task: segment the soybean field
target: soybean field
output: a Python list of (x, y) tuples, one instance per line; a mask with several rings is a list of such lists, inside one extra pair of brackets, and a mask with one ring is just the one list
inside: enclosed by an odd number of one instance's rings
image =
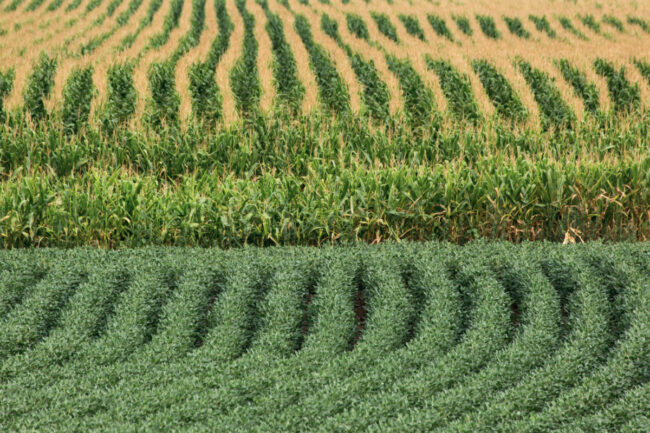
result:
[(462, 247), (444, 243), (411, 243), (314, 248), (304, 247), (243, 248), (230, 250), (161, 248), (111, 250), (89, 249), (41, 249), (0, 251), (0, 428), (4, 431), (97, 431), (324, 432), (365, 431), (388, 432), (549, 432), (643, 432), (648, 428), (650, 360), (650, 247), (645, 243), (563, 245), (543, 242), (521, 244), (474, 242)]
[(648, 104), (650, 100), (650, 8), (646, 2), (574, 0), (468, 1), (428, 0), (0, 0), (0, 247), (109, 247), (159, 245), (222, 247), (287, 245), (308, 246), (359, 241), (444, 240), (463, 243), (478, 238), (510, 240), (646, 240), (650, 235), (650, 177)]

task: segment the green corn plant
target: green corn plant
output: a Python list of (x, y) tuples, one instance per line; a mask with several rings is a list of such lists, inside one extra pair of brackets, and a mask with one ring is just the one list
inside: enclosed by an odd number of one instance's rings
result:
[(526, 39), (530, 38), (530, 33), (524, 28), (522, 23), (520, 19), (516, 17), (510, 17), (504, 16), (503, 18), (506, 23), (508, 28), (511, 33), (521, 38)]
[(86, 6), (85, 10), (85, 14), (87, 14), (91, 12), (101, 5), (103, 2), (103, 0), (90, 0)]
[(528, 116), (528, 112), (518, 96), (506, 78), (492, 65), (485, 60), (477, 60), (472, 61), (472, 66), (488, 96), (495, 107), (498, 114), (510, 120), (517, 122), (524, 121)]
[(497, 39), (501, 38), (501, 33), (497, 30), (495, 21), (491, 16), (481, 15), (476, 14), (476, 18), (483, 33), (490, 38)]
[(520, 58), (515, 63), (530, 86), (536, 101), (539, 105), (542, 116), (542, 125), (545, 129), (553, 125), (556, 129), (567, 128), (572, 128), (575, 121), (575, 115), (570, 108), (562, 98), (559, 91), (552, 81), (548, 74), (538, 69), (534, 68), (527, 62)]
[(465, 16), (461, 15), (452, 15), (452, 18), (461, 32), (468, 36), (472, 36), (473, 32), (472, 28), (471, 27), (469, 19)]
[(214, 128), (216, 122), (220, 120), (222, 116), (222, 98), (214, 77), (214, 69), (207, 63), (198, 62), (190, 66), (189, 72), (190, 84), (189, 88), (191, 97), (193, 115), (209, 128)]
[(612, 15), (604, 15), (602, 19), (603, 23), (607, 24), (615, 28), (620, 32), (624, 32), (624, 29), (623, 22), (619, 19)]
[(63, 91), (63, 107), (61, 117), (64, 132), (69, 135), (77, 133), (83, 125), (87, 123), (90, 113), (92, 99), (96, 91), (95, 87), (92, 80), (93, 70), (92, 66), (87, 68), (75, 69), (71, 72)]
[(639, 59), (635, 59), (634, 62), (635, 65), (643, 77), (650, 83), (650, 63), (644, 60)]
[(434, 60), (430, 55), (426, 55), (425, 59), (428, 69), (435, 71), (438, 76), (442, 90), (449, 103), (449, 108), (453, 115), (460, 120), (465, 120), (476, 125), (481, 118), (468, 77), (462, 75), (447, 62), (442, 60)]
[(301, 104), (305, 90), (304, 86), (300, 81), (297, 74), (297, 64), (290, 47), (286, 40), (282, 20), (268, 9), (268, 5), (264, 1), (263, 5), (267, 18), (266, 30), (271, 40), (274, 57), (273, 64), (274, 81), (280, 101), (293, 112), (297, 114)]
[(243, 19), (245, 28), (242, 54), (230, 72), (231, 85), (235, 99), (236, 105), (239, 112), (246, 117), (256, 113), (259, 108), (259, 103), (261, 91), (257, 66), (258, 44), (254, 34), (255, 20), (254, 16), (247, 11), (245, 5), (246, 0), (237, 0), (236, 5)]
[(370, 36), (369, 35), (368, 29), (366, 24), (360, 16), (350, 13), (346, 13), (346, 22), (348, 30), (359, 39), (363, 39), (369, 41)]
[(135, 113), (137, 94), (133, 81), (134, 63), (113, 64), (108, 70), (107, 99), (101, 117), (101, 121), (102, 129), (111, 136), (118, 127), (123, 127)]
[(12, 0), (12, 2), (4, 8), (4, 11), (7, 12), (12, 12), (16, 10), (24, 1), (25, 0)]
[(397, 43), (399, 43), (395, 26), (391, 23), (388, 15), (380, 13), (372, 12), (371, 11), (371, 15), (376, 24), (378, 29), (383, 35)]
[(443, 18), (437, 15), (432, 14), (428, 14), (427, 19), (429, 23), (433, 29), (439, 36), (444, 37), (448, 39), (453, 42), (454, 39)]
[(549, 22), (545, 16), (541, 16), (541, 17), (530, 14), (529, 18), (534, 24), (537, 30), (541, 32), (542, 31), (546, 33), (548, 37), (552, 39), (556, 37), (556, 33), (551, 27)]
[(43, 4), (45, 0), (32, 0), (28, 5), (25, 10), (28, 11), (33, 11), (35, 10)]
[(176, 90), (175, 85), (174, 65), (169, 62), (160, 62), (151, 64), (148, 72), (148, 76), (151, 96), (147, 103), (146, 122), (155, 129), (159, 130), (165, 126), (177, 126), (180, 103), (180, 98)]
[(219, 34), (211, 46), (210, 53), (209, 51), (207, 62), (213, 70), (216, 68), (221, 58), (228, 48), (230, 43), (230, 37), (233, 31), (234, 26), (227, 12), (225, 4), (225, 0), (214, 0), (215, 7), (217, 15), (217, 19)]
[(132, 46), (135, 41), (144, 28), (149, 27), (153, 22), (153, 18), (156, 13), (162, 5), (163, 0), (152, 0), (149, 4), (146, 15), (141, 19), (135, 31), (123, 37), (117, 49), (118, 53), (119, 52), (123, 51)]
[(601, 30), (600, 25), (596, 20), (592, 14), (586, 14), (584, 15), (578, 15), (578, 17), (582, 23), (593, 31), (598, 34), (600, 34)]
[(81, 5), (82, 1), (83, 0), (74, 0), (66, 7), (65, 11), (68, 12), (70, 12), (76, 9)]
[(599, 92), (595, 84), (587, 81), (586, 76), (578, 69), (570, 64), (567, 59), (560, 59), (559, 61), (555, 62), (566, 81), (570, 83), (573, 88), (576, 95), (582, 99), (586, 110), (591, 113), (596, 113), (599, 108)]
[(5, 121), (5, 115), (4, 108), (3, 104), (5, 99), (10, 95), (13, 89), (13, 85), (15, 76), (15, 72), (13, 68), (12, 68), (4, 72), (0, 71), (0, 121)]
[(59, 7), (63, 4), (64, 0), (53, 0), (51, 3), (50, 2), (46, 8), (46, 9), (48, 12), (52, 12), (58, 10)]
[(45, 53), (41, 53), (38, 61), (34, 66), (32, 74), (29, 76), (26, 87), (24, 91), (24, 102), (26, 110), (30, 113), (32, 119), (38, 121), (44, 119), (47, 115), (44, 102), (50, 95), (54, 82), (54, 76), (58, 62)]
[(432, 123), (436, 123), (435, 101), (432, 91), (424, 83), (407, 59), (399, 59), (390, 55), (386, 55), (386, 59), (390, 70), (398, 77), (404, 100), (405, 108), (410, 122), (415, 126), (423, 126)]
[(322, 103), (325, 108), (336, 113), (348, 113), (350, 109), (350, 101), (348, 89), (328, 55), (322, 47), (314, 42), (309, 23), (305, 17), (297, 14), (294, 24), (295, 29), (303, 42), (309, 54), (311, 67), (315, 74), (316, 81), (319, 88), (319, 95)]
[(568, 17), (564, 16), (560, 16), (559, 15), (558, 20), (563, 28), (571, 33), (580, 39), (584, 40), (588, 40), (588, 39), (584, 33), (583, 33), (574, 26), (572, 22)]
[(375, 120), (386, 120), (389, 115), (389, 108), (388, 104), (390, 97), (387, 86), (381, 79), (373, 62), (364, 60), (361, 55), (353, 51), (350, 46), (342, 41), (338, 31), (338, 23), (333, 19), (324, 13), (321, 17), (321, 29), (338, 44), (346, 53), (349, 59), (353, 70), (358, 80), (363, 85), (363, 93), (362, 95), (364, 106)]
[(169, 11), (164, 20), (161, 30), (150, 38), (146, 49), (144, 50), (158, 48), (164, 45), (169, 39), (170, 34), (172, 30), (178, 27), (180, 18), (182, 12), (184, 0), (171, 0), (171, 6)]
[(169, 59), (169, 61), (175, 64), (180, 60), (180, 58), (199, 43), (200, 37), (203, 31), (205, 22), (205, 4), (206, 0), (192, 0), (192, 14), (190, 22), (190, 28), (186, 34), (180, 40), (176, 49)]
[(618, 72), (612, 63), (600, 58), (594, 61), (594, 66), (597, 73), (606, 79), (610, 96), (614, 104), (616, 112), (624, 112), (628, 113), (635, 110), (639, 109), (641, 104), (639, 83), (632, 85), (625, 76), (625, 69), (623, 66)]
[(638, 17), (628, 16), (627, 19), (628, 24), (632, 25), (636, 25), (640, 27), (641, 29), (647, 33), (650, 33), (650, 23), (646, 20), (642, 18)]
[(409, 15), (399, 14), (398, 17), (403, 24), (408, 33), (413, 36), (423, 41), (425, 41), (424, 33), (420, 25), (419, 21), (415, 15)]

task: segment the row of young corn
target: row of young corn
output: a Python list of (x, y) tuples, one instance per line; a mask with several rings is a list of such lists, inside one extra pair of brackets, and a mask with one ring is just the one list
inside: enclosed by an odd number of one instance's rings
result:
[(295, 431), (463, 431), (488, 430), (532, 432), (598, 426), (609, 429), (642, 425), (648, 376), (644, 363), (648, 357), (649, 257), (646, 244), (586, 245), (475, 243), (463, 247), (432, 243), (406, 243), (319, 249), (289, 248), (218, 250), (152, 248), (114, 251), (80, 249), (60, 250), (4, 251), (0, 268), (0, 371), (4, 379), (0, 386), (6, 402), (0, 408), (2, 429), (117, 429), (204, 428), (228, 431), (272, 430)]
[[(57, 60), (43, 53), (35, 65), (24, 90), (24, 108), (15, 112), (18, 117), (28, 113), (34, 122), (60, 117), (65, 131), (76, 133), (91, 118), (91, 103), (95, 93), (91, 66), (75, 69), (69, 74), (63, 93), (63, 106), (60, 112), (48, 113), (46, 103), (52, 92), (57, 65)], [(152, 64), (149, 71), (149, 100), (143, 122), (156, 129), (178, 124), (180, 103), (173, 72), (180, 56), (198, 42), (202, 21), (198, 21), (176, 51), (167, 61)], [(314, 42), (306, 19), (298, 14), (295, 27), (310, 53), (310, 62), (315, 75), (323, 108), (341, 115), (349, 112), (349, 92), (336, 67), (322, 47)], [(517, 58), (515, 64), (529, 85), (540, 110), (543, 129), (574, 127), (577, 116), (565, 101), (548, 73), (532, 66), (524, 59)], [(366, 60), (343, 42), (337, 34), (337, 22), (323, 14), (323, 29), (347, 51), (353, 69), (363, 87), (362, 99), (364, 106), (372, 118), (389, 122), (388, 102), (391, 96), (372, 62)], [(452, 119), (477, 124), (482, 118), (468, 78), (450, 63), (426, 55), (426, 65), (438, 76)], [(118, 124), (125, 125), (135, 113), (137, 91), (133, 86), (133, 63), (114, 65), (108, 72), (107, 98), (98, 115), (109, 136)], [(404, 113), (417, 124), (424, 125), (430, 123), (435, 108), (434, 97), (407, 59), (399, 59), (386, 53), (387, 66), (399, 79), (404, 105)], [(249, 22), (244, 53), (231, 72), (230, 80), (240, 114), (259, 113), (260, 84), (256, 69), (256, 43), (252, 33), (254, 18), (251, 14), (245, 16)], [(526, 119), (528, 115), (518, 96), (501, 72), (486, 60), (477, 59), (472, 62), (472, 66), (499, 116), (516, 123)], [(213, 73), (216, 62), (209, 59), (203, 63), (193, 65), (189, 71), (192, 105), (196, 120), (213, 127), (220, 116), (219, 91)], [(634, 113), (642, 109), (640, 85), (629, 81), (624, 67), (617, 69), (612, 62), (599, 58), (594, 63), (594, 70), (605, 79), (614, 111), (619, 114)], [(286, 41), (277, 40), (274, 54), (276, 73), (275, 85), (282, 104), (289, 104), (296, 113), (304, 93), (304, 87), (297, 79), (295, 62)], [(577, 96), (582, 99), (586, 112), (596, 115), (600, 110), (598, 87), (586, 78), (585, 73), (571, 64), (567, 59), (557, 59), (556, 66)], [(14, 73), (11, 69), (0, 74), (0, 118), (8, 117), (1, 103), (13, 90)], [(282, 34), (281, 22), (271, 14), (269, 32), (275, 38)], [(638, 59), (634, 61), (641, 74), (647, 77), (650, 67), (646, 61)], [(219, 38), (212, 51), (223, 53), (224, 49)], [(197, 1), (197, 10), (202, 10), (203, 1)]]

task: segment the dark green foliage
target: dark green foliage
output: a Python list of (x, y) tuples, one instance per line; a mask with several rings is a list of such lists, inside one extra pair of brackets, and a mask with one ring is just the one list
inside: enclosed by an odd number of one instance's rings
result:
[(625, 69), (623, 66), (618, 72), (612, 63), (600, 58), (594, 62), (594, 66), (597, 73), (606, 79), (610, 96), (614, 104), (615, 110), (619, 112), (631, 112), (641, 107), (639, 83), (632, 85), (625, 76)]
[(541, 17), (530, 14), (529, 18), (535, 25), (537, 30), (545, 32), (549, 38), (556, 38), (556, 33), (551, 27), (549, 22), (545, 16), (541, 16)]
[(165, 126), (173, 126), (177, 124), (180, 104), (180, 98), (176, 90), (175, 83), (175, 73), (174, 65), (169, 62), (160, 62), (151, 64), (148, 73), (148, 77), (151, 97), (147, 102), (147, 106), (146, 121), (155, 129), (159, 129)]
[(503, 16), (504, 19), (510, 32), (515, 35), (521, 38), (527, 39), (530, 37), (530, 33), (524, 28), (522, 23), (520, 19), (516, 17), (511, 17)]
[(222, 98), (215, 80), (214, 73), (214, 69), (207, 63), (194, 63), (190, 68), (188, 72), (190, 80), (190, 84), (189, 88), (191, 96), (193, 115), (209, 128), (213, 128), (220, 119), (222, 115)]
[(45, 0), (32, 0), (28, 5), (25, 10), (28, 11), (33, 11), (35, 10), (43, 4)]
[(322, 104), (328, 110), (338, 113), (345, 113), (349, 111), (350, 105), (348, 89), (339, 74), (335, 66), (323, 48), (314, 42), (309, 23), (303, 15), (297, 15), (295, 21), (294, 26), (309, 54), (311, 67), (314, 72), (319, 89), (319, 93)]
[(109, 30), (98, 35), (89, 40), (89, 41), (81, 46), (79, 54), (82, 55), (87, 55), (91, 53), (104, 42), (114, 35), (116, 31), (125, 25), (142, 4), (143, 0), (131, 0), (128, 5), (127, 9), (122, 12), (116, 19), (116, 25)]
[(578, 69), (570, 64), (567, 59), (561, 59), (556, 63), (566, 81), (570, 83), (573, 88), (575, 93), (583, 100), (585, 110), (591, 113), (596, 113), (599, 108), (599, 92), (595, 84), (588, 81), (583, 73)]
[(70, 12), (74, 10), (79, 7), (82, 2), (82, 0), (74, 0), (66, 7), (65, 11), (68, 12)]
[(116, 19), (117, 26), (113, 28), (119, 28), (124, 26), (143, 3), (143, 0), (131, 0), (128, 5), (127, 9), (118, 15)]
[(225, 0), (214, 0), (217, 18), (219, 33), (216, 39), (214, 40), (209, 53), (207, 63), (212, 67), (210, 68), (215, 69), (224, 53), (230, 45), (230, 37), (233, 31), (234, 26), (227, 12), (225, 4)]
[(169, 11), (163, 22), (162, 29), (150, 38), (148, 48), (158, 48), (165, 44), (169, 39), (170, 34), (172, 30), (178, 27), (180, 17), (182, 12), (184, 0), (171, 0), (171, 6)]
[(465, 245), (402, 242), (332, 248), (200, 249), (145, 248), (130, 250), (81, 249), (0, 251), (0, 298), (8, 286), (20, 298), (0, 319), (1, 426), (5, 430), (134, 430), (158, 429), (250, 431), (263, 422), (266, 431), (520, 431), (644, 431), (647, 412), (650, 300), (648, 245), (641, 243), (563, 245), (544, 243), (475, 242)]
[(91, 12), (101, 5), (103, 1), (104, 0), (90, 0), (86, 6), (85, 13), (87, 13)]
[(130, 47), (135, 41), (138, 36), (142, 30), (152, 24), (154, 15), (160, 8), (162, 6), (163, 0), (151, 0), (148, 7), (146, 15), (140, 21), (136, 30), (126, 36), (120, 41), (120, 45), (118, 47), (118, 51), (122, 51)]
[(404, 107), (409, 120), (416, 126), (423, 126), (431, 123), (435, 123), (435, 100), (432, 92), (424, 83), (421, 78), (413, 68), (407, 59), (399, 59), (393, 56), (388, 55), (386, 57), (389, 69), (398, 77), (404, 101)]
[(447, 62), (442, 60), (433, 60), (428, 54), (426, 57), (427, 68), (435, 71), (439, 78), (440, 84), (444, 94), (447, 99), (449, 108), (455, 117), (460, 120), (465, 120), (476, 125), (481, 118), (468, 77), (462, 75)]
[(63, 4), (64, 0), (52, 0), (52, 2), (48, 4), (47, 8), (47, 11), (51, 12), (56, 10)]
[(600, 30), (600, 25), (596, 20), (592, 14), (587, 14), (583, 15), (578, 15), (578, 17), (583, 24), (595, 32), (595, 33), (600, 34), (601, 28)]
[(340, 46), (344, 49), (350, 60), (351, 65), (359, 82), (363, 85), (364, 92), (363, 97), (364, 106), (376, 120), (387, 120), (389, 113), (389, 109), (388, 104), (390, 97), (387, 86), (381, 79), (372, 61), (365, 61), (360, 54), (354, 52), (351, 47), (342, 41), (338, 32), (338, 23), (326, 14), (322, 14), (321, 26), (324, 32), (334, 40)]
[(92, 80), (93, 70), (92, 66), (87, 68), (75, 69), (70, 73), (63, 91), (63, 107), (61, 115), (61, 119), (64, 131), (69, 134), (74, 134), (78, 132), (80, 128), (87, 123), (90, 113), (92, 99), (96, 90)]
[(107, 17), (112, 17), (115, 12), (120, 5), (122, 4), (123, 0), (112, 0), (108, 5), (107, 7), (106, 14)]
[(355, 14), (347, 13), (346, 16), (346, 21), (348, 30), (358, 38), (363, 39), (369, 42), (369, 34), (368, 29), (366, 24), (361, 17)]
[[(25, 0), (12, 0), (10, 4), (5, 7), (4, 10), (6, 12), (12, 12), (16, 10), (24, 1)], [(82, 0), (78, 0), (80, 1)]]
[(520, 99), (505, 77), (493, 66), (485, 60), (474, 60), (472, 65), (492, 103), (495, 107), (498, 114), (516, 122), (523, 121), (528, 117), (528, 113)]
[(119, 127), (124, 127), (134, 113), (135, 109), (137, 94), (133, 81), (134, 65), (131, 63), (117, 64), (110, 67), (108, 71), (107, 98), (101, 117), (102, 127), (105, 132), (110, 135)]
[(233, 25), (225, 7), (225, 0), (214, 0), (219, 31), (217, 38), (213, 42), (206, 62), (192, 64), (188, 72), (190, 81), (190, 90), (192, 101), (192, 109), (194, 116), (209, 128), (213, 128), (222, 115), (222, 98), (215, 79), (215, 70), (223, 55), (229, 46)]
[(321, 16), (321, 29), (338, 44), (342, 46), (342, 42), (340, 36), (338, 32), (338, 22), (330, 17), (325, 12)]
[(468, 36), (472, 36), (473, 32), (472, 28), (471, 27), (469, 19), (467, 17), (460, 15), (452, 15), (452, 19), (454, 20), (458, 27), (461, 32)]
[(619, 19), (614, 16), (610, 15), (604, 15), (602, 19), (603, 23), (607, 24), (615, 28), (620, 32), (624, 32), (624, 29), (623, 22)]
[(575, 115), (565, 101), (563, 100), (559, 91), (550, 78), (547, 73), (533, 67), (522, 59), (518, 59), (516, 64), (531, 88), (536, 101), (539, 105), (542, 116), (542, 125), (546, 128), (553, 126), (557, 128), (572, 127), (575, 120)]
[(32, 73), (28, 79), (26, 87), (24, 91), (24, 102), (26, 110), (29, 112), (33, 120), (38, 121), (45, 118), (47, 114), (43, 101), (49, 97), (54, 83), (54, 75), (56, 71), (57, 63), (56, 59), (50, 58), (47, 54), (43, 52), (34, 66)]
[(438, 35), (446, 38), (453, 42), (454, 39), (446, 24), (445, 20), (441, 17), (437, 15), (432, 14), (428, 14), (427, 19), (433, 29)]
[(632, 25), (636, 25), (640, 27), (641, 29), (647, 33), (650, 33), (650, 24), (645, 20), (643, 18), (637, 17), (628, 16), (627, 18), (627, 22)]
[(409, 34), (416, 37), (421, 40), (425, 41), (424, 33), (420, 25), (419, 21), (415, 15), (409, 15), (399, 14), (398, 17), (403, 24)]
[(181, 38), (175, 51), (170, 57), (168, 61), (176, 64), (180, 59), (184, 55), (192, 48), (196, 46), (199, 43), (200, 37), (203, 31), (205, 22), (205, 4), (206, 0), (192, 0), (192, 14), (190, 22), (190, 28), (186, 34)]
[(351, 65), (358, 79), (364, 87), (363, 100), (364, 105), (375, 119), (380, 120), (386, 120), (389, 116), (389, 102), (390, 96), (387, 85), (381, 79), (375, 66), (373, 61), (366, 61), (357, 53), (349, 53)]
[(558, 19), (562, 27), (570, 32), (574, 35), (583, 40), (588, 40), (588, 38), (579, 30), (574, 26), (572, 22), (568, 17), (564, 16), (559, 16)]
[(634, 59), (634, 63), (641, 74), (646, 80), (650, 85), (650, 63), (644, 60), (638, 59)]
[(286, 40), (283, 25), (281, 19), (270, 11), (265, 3), (263, 3), (267, 18), (266, 30), (271, 40), (274, 57), (273, 68), (274, 66), (274, 80), (278, 95), (280, 100), (295, 113), (299, 110), (305, 90), (304, 86), (300, 81), (297, 74), (297, 67), (295, 59), (290, 47)]
[(476, 18), (483, 33), (490, 38), (495, 39), (499, 39), (501, 36), (500, 32), (497, 30), (495, 21), (491, 16), (481, 15), (476, 15)]
[(382, 34), (397, 43), (399, 43), (395, 26), (390, 22), (390, 18), (386, 14), (371, 12), (371, 15), (377, 26), (377, 27)]
[(12, 93), (15, 74), (13, 67), (5, 72), (0, 71), (0, 121), (4, 121), (5, 116), (3, 104), (5, 99)]
[(258, 44), (254, 33), (255, 21), (254, 16), (247, 11), (245, 5), (246, 0), (237, 0), (236, 4), (244, 22), (245, 29), (242, 53), (230, 72), (231, 86), (234, 95), (237, 108), (240, 113), (246, 117), (256, 113), (259, 108), (259, 103), (261, 91), (257, 66)]

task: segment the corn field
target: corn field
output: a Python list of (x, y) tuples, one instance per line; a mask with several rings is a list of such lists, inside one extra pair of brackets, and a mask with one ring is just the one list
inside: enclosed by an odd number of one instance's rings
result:
[(580, 0), (572, 2), (542, 1), (457, 2), (354, 0), (6, 0), (0, 4), (0, 239), (2, 247), (96, 245), (111, 247), (152, 244), (217, 246), (266, 245), (319, 245), (332, 242), (441, 239), (462, 242), (481, 237), (513, 240), (563, 240), (569, 232), (579, 239), (644, 240), (650, 236), (650, 213), (648, 140), (650, 84), (650, 9), (631, 0), (609, 5)]

